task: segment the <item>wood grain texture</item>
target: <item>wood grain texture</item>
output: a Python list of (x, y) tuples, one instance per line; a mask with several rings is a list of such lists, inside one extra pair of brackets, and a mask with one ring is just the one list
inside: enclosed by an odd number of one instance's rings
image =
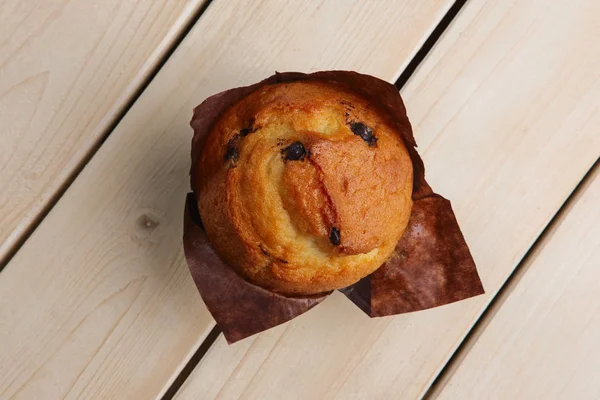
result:
[(370, 320), (340, 296), (330, 298), (314, 309), (284, 327), (229, 347), (224, 346), (222, 337), (200, 363), (180, 391), (178, 400), (194, 398), (295, 399), (412, 399), (421, 397), (435, 377), (542, 230), (600, 154), (600, 48), (596, 44), (600, 29), (600, 4), (595, 0), (579, 0), (576, 7), (561, 1), (520, 1), (470, 0), (410, 81), (403, 92), (432, 187), (451, 200), (479, 268), (487, 295), (447, 306), (410, 315)]
[(522, 266), (524, 272), (517, 283), (507, 294), (490, 319), (485, 321), (487, 326), (472, 340), (473, 346), (435, 398), (448, 399), (600, 399), (600, 383), (597, 378), (600, 367), (600, 297), (598, 293), (600, 282), (600, 168), (596, 168), (594, 173), (578, 193), (577, 197), (563, 214), (526, 264)]
[(77, 168), (105, 133), (122, 109), (136, 92), (171, 44), (205, 0), (176, 0), (167, 2), (106, 0), (49, 0), (39, 1), (1, 0), (0, 5), (0, 150), (0, 263), (6, 257)]
[(209, 95), (234, 86), (252, 83), (279, 70), (352, 69), (394, 80), (447, 9), (452, 1), (361, 1), (333, 0), (316, 2), (246, 1), (215, 0), (120, 124), (0, 276), (0, 398), (155, 398), (165, 390), (213, 325), (192, 280), (183, 257), (181, 240), (184, 198), (189, 189), (189, 154), (192, 131), (188, 124), (194, 107)]

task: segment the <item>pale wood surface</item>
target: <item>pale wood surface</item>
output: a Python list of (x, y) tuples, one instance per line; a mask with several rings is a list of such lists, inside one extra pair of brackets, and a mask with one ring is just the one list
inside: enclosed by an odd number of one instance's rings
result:
[(284, 326), (228, 347), (221, 336), (200, 363), (179, 393), (178, 399), (283, 399), (413, 399), (421, 396), (541, 231), (600, 154), (600, 47), (596, 44), (600, 33), (600, 3), (595, 0), (578, 0), (575, 5), (558, 0), (518, 1), (470, 0), (411, 80), (403, 92), (433, 187), (452, 200), (460, 223), (479, 267), (487, 294), (477, 298), (416, 314), (370, 320), (340, 295), (329, 299), (315, 309)]
[(600, 382), (597, 375), (600, 370), (600, 296), (597, 291), (600, 286), (600, 168), (596, 168), (594, 174), (569, 208), (527, 263), (523, 275), (503, 303), (490, 319), (482, 333), (473, 339), (473, 345), (437, 398), (442, 399), (600, 399)]
[(205, 0), (133, 1), (111, 0), (0, 0), (0, 263), (14, 246), (108, 128), (116, 116), (136, 91), (168, 47)]
[(156, 397), (162, 393), (213, 325), (194, 286), (182, 256), (181, 245), (183, 201), (188, 188), (189, 152), (191, 130), (188, 125), (192, 108), (209, 95), (233, 86), (252, 83), (278, 70), (353, 69), (394, 80), (451, 4), (450, 0), (407, 1), (360, 1), (334, 0), (319, 2), (243, 1), (215, 0), (127, 115), (0, 276), (0, 398), (96, 398), (143, 399)]

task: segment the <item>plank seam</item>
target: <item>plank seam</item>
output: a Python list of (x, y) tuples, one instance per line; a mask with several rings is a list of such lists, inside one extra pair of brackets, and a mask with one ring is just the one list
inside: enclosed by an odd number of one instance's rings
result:
[(215, 325), (200, 346), (194, 353), (193, 355), (177, 375), (160, 400), (172, 400), (177, 393), (194, 370), (204, 356), (212, 346), (217, 339), (221, 332), (220, 328), (216, 325)]
[(401, 90), (418, 68), (453, 21), (461, 10), (468, 0), (456, 0), (443, 17), (408, 64), (395, 82), (395, 86), (400, 90)]

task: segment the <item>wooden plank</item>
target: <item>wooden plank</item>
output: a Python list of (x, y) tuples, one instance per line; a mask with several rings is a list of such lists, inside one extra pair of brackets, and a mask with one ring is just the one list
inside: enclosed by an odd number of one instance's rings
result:
[(458, 218), (479, 268), (487, 292), (485, 296), (416, 314), (370, 320), (341, 296), (335, 296), (284, 327), (227, 348), (220, 337), (181, 389), (178, 399), (199, 398), (289, 399), (302, 398), (337, 399), (411, 399), (421, 397), (445, 363), (541, 231), (600, 154), (600, 48), (596, 44), (600, 31), (600, 3), (595, 0), (579, 0), (576, 7), (558, 0), (501, 2), (493, 0), (470, 0), (462, 10), (403, 91), (432, 186), (452, 200)]
[(0, 264), (8, 256), (81, 164), (133, 96), (186, 25), (203, 4), (205, 0), (176, 0), (167, 2), (106, 0), (48, 0), (40, 1), (0, 0), (0, 7), (0, 179)]
[(570, 206), (560, 218), (525, 265), (518, 281), (504, 297), (502, 304), (492, 310), (493, 317), (484, 321), (482, 330), (469, 341), (471, 345), (466, 357), (458, 364), (446, 385), (442, 386), (436, 398), (445, 399), (600, 399), (600, 383), (597, 378), (600, 364), (600, 297), (597, 290), (600, 285), (600, 168), (595, 168), (595, 173), (591, 175)]
[(213, 325), (190, 276), (181, 251), (183, 201), (188, 188), (191, 109), (212, 93), (261, 79), (277, 70), (353, 69), (394, 80), (451, 4), (448, 0), (407, 1), (360, 1), (332, 0), (317, 2), (243, 1), (215, 0), (114, 132), (0, 276), (0, 344), (0, 398), (67, 397), (96, 398), (151, 398), (162, 394)]

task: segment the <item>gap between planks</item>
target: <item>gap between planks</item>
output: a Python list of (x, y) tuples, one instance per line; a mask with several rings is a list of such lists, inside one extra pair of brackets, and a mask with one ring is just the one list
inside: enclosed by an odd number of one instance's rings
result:
[[(401, 90), (430, 52), (438, 41), (454, 20), (468, 0), (456, 0), (426, 39), (421, 47), (413, 56), (394, 83), (398, 90)], [(209, 334), (175, 378), (160, 400), (172, 400), (174, 397), (207, 352), (217, 339), (221, 332), (219, 327), (215, 325)]]
[(518, 264), (515, 269), (491, 300), (487, 307), (476, 321), (470, 331), (463, 339), (423, 396), (423, 400), (436, 400), (444, 388), (491, 321), (514, 290), (552, 234), (576, 204), (593, 178), (600, 170), (600, 158), (590, 168), (573, 190)]
[(456, 0), (428, 37), (421, 47), (416, 53), (395, 82), (396, 89), (401, 90), (424, 60), (461, 10), (468, 0)]
[(4, 255), (0, 255), (0, 274), (10, 261), (49, 213), (105, 142), (116, 127), (149, 85), (196, 23), (214, 0), (204, 0), (200, 6), (194, 11), (186, 23), (182, 25), (181, 29), (174, 37), (170, 44), (165, 48), (163, 53), (157, 60), (153, 66), (147, 71), (146, 76), (140, 83), (139, 87), (126, 99), (122, 107), (114, 116), (103, 131), (96, 139), (95, 143), (89, 148), (77, 163), (71, 172), (59, 185), (57, 189), (23, 231), (20, 236), (8, 249)]

